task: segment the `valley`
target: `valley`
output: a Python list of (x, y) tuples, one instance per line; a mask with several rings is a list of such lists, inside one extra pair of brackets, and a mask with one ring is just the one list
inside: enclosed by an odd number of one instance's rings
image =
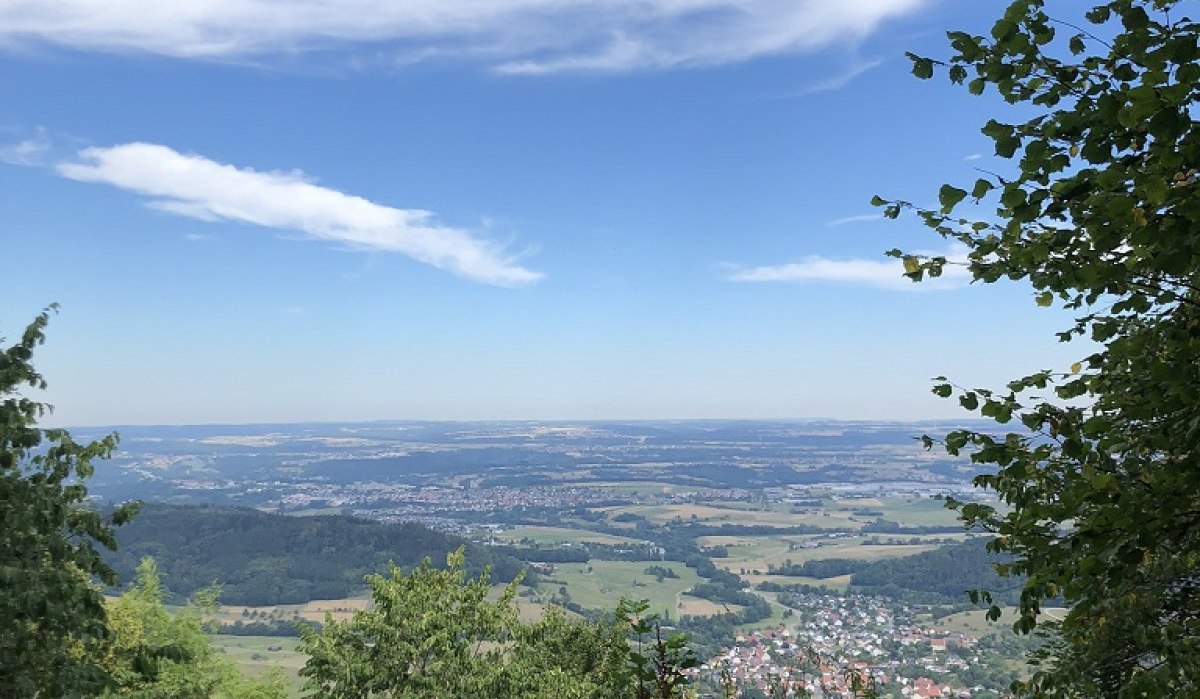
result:
[[(795, 648), (817, 648), (833, 663), (865, 663), (899, 688), (922, 678), (990, 697), (1021, 671), (1011, 663), (1026, 646), (976, 645), (980, 638), (1015, 639), (1002, 621), (970, 634), (941, 627), (941, 618), (971, 610), (964, 590), (929, 584), (936, 569), (903, 584), (864, 583), (881, 561), (914, 561), (948, 546), (984, 547), (980, 534), (965, 531), (938, 496), (973, 497), (970, 463), (923, 450), (915, 438), (951, 426), (897, 423), (684, 421), (665, 423), (372, 423), (360, 425), (220, 426), (122, 429), (122, 451), (97, 471), (91, 490), (101, 500), (145, 499), (154, 532), (140, 532), (126, 555), (155, 550), (218, 559), (244, 544), (204, 539), (219, 552), (206, 552), (201, 542), (154, 547), (178, 519), (193, 536), (243, 526), (234, 537), (262, 545), (239, 553), (239, 566), (270, 575), (224, 580), (218, 566), (207, 570), (226, 588), (226, 604), (209, 618), (226, 653), (254, 673), (276, 666), (296, 684), (294, 623), (347, 617), (368, 603), (361, 578), (391, 560), (412, 566), (415, 554), (391, 549), (398, 542), (429, 537), (424, 554), (438, 561), (452, 546), (467, 545), (469, 565), (498, 565), (499, 583), (526, 569), (517, 600), (525, 618), (536, 618), (548, 604), (587, 616), (613, 609), (621, 599), (644, 599), (663, 622), (688, 634), (703, 664), (696, 679), (715, 688), (722, 658), (740, 657), (747, 639), (793, 639)], [(295, 577), (327, 568), (350, 546), (360, 546), (355, 580), (297, 582)], [(758, 686), (800, 659), (776, 651), (777, 660), (739, 669), (740, 683)], [(171, 571), (194, 571), (200, 562), (166, 557), (163, 583), (181, 597), (192, 592)], [(836, 622), (858, 645), (828, 644), (820, 629)], [(983, 555), (969, 580), (982, 586), (998, 584)], [(430, 534), (389, 534), (389, 527), (416, 527)], [(984, 666), (993, 670), (984, 683), (966, 669)], [(847, 610), (873, 608), (869, 623)], [(946, 662), (947, 638), (958, 654)]]

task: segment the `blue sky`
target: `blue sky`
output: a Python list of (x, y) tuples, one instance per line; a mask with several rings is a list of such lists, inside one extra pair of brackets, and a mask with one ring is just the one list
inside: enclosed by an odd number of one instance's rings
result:
[(1004, 4), (942, 0), (746, 0), (399, 2), (179, 1), (155, 10), (129, 0), (7, 4), (0, 8), (0, 242), (6, 262), (0, 333), (10, 339), (47, 303), (63, 304), (38, 359), (60, 424), (512, 418), (545, 419), (698, 417), (908, 419), (963, 415), (928, 392), (930, 376), (945, 374), (965, 385), (997, 386), (1027, 370), (1067, 367), (1087, 349), (1054, 342), (1067, 317), (1035, 306), (1028, 289), (1018, 284), (912, 286), (883, 250), (948, 251), (946, 244), (913, 220), (881, 221), (867, 201), (875, 194), (931, 203), (941, 182), (973, 182), (976, 166), (1003, 171), (978, 127), (1007, 108), (996, 100), (909, 76), (905, 50), (941, 56), (947, 28), (985, 32)]

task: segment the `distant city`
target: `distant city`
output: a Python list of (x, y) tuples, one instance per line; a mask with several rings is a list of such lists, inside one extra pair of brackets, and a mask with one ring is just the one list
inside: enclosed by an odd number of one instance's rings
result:
[[(497, 422), (477, 423), (415, 422), (308, 425), (258, 425), (113, 428), (123, 437), (117, 457), (99, 465), (90, 491), (101, 500), (144, 499), (180, 503), (236, 504), (285, 513), (339, 512), (384, 521), (418, 521), (440, 529), (462, 532), (487, 521), (487, 514), (521, 509), (590, 507), (620, 504), (662, 504), (720, 499), (743, 500), (751, 490), (773, 499), (806, 498), (814, 492), (885, 495), (967, 492), (974, 471), (967, 460), (923, 449), (916, 438), (926, 432), (941, 434), (955, 426), (929, 423), (844, 422), (683, 421), (612, 423)], [(91, 428), (76, 433), (93, 437), (101, 433)]]

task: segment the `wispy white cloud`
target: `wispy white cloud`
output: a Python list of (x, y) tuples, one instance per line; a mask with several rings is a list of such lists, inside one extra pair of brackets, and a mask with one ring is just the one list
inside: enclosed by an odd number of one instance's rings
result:
[(479, 282), (504, 286), (517, 286), (536, 282), (544, 275), (521, 266), (497, 243), (480, 238), (467, 231), (443, 225), (428, 211), (394, 208), (312, 183), (299, 172), (260, 171), (219, 163), (197, 155), (183, 154), (165, 146), (145, 143), (131, 143), (105, 148), (91, 148), (80, 151), (76, 161), (58, 164), (57, 171), (69, 179), (107, 184), (151, 197), (149, 207), (204, 221), (226, 220), (303, 233), (314, 238), (338, 242), (355, 248), (399, 252), (416, 260)]
[(818, 256), (809, 256), (791, 263), (753, 267), (732, 267), (727, 277), (730, 281), (743, 282), (810, 283), (839, 283), (892, 290), (951, 289), (966, 285), (972, 279), (965, 266), (967, 249), (958, 244), (945, 251), (923, 254), (944, 256), (951, 264), (946, 265), (940, 278), (928, 278), (918, 285), (902, 275), (904, 271), (900, 260), (890, 258), (876, 259), (855, 258), (837, 259)]
[(368, 45), (392, 50), (403, 61), (426, 55), (484, 60), (503, 73), (537, 74), (566, 71), (616, 71), (733, 63), (761, 56), (803, 53), (837, 43), (853, 43), (889, 20), (918, 11), (932, 0), (856, 0), (847, 3), (822, 0), (414, 0), (381, 3), (376, 0), (176, 0), (166, 3), (147, 3), (140, 0), (11, 0), (0, 4), (0, 45), (50, 44), (85, 50), (141, 52), (187, 58), (249, 59)]
[(965, 161), (974, 161), (982, 159), (983, 155), (980, 153), (975, 153), (966, 156), (962, 159)]
[(885, 217), (880, 213), (874, 214), (867, 214), (844, 217), (828, 221), (825, 225), (832, 227), (853, 223), (882, 220)]
[(834, 75), (801, 90), (801, 94), (810, 94), (840, 90), (848, 85), (860, 76), (882, 64), (883, 60), (871, 60), (873, 61), (857, 62), (841, 73)]
[(0, 161), (11, 165), (32, 166), (43, 165), (51, 149), (51, 142), (44, 128), (38, 127), (33, 135), (18, 142), (5, 146), (0, 146)]

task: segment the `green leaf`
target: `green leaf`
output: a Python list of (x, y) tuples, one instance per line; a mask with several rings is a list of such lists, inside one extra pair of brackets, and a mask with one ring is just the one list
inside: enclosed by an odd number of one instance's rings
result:
[(1006, 42), (1017, 32), (1017, 25), (1013, 22), (1007, 19), (999, 19), (993, 26), (991, 32), (992, 37), (998, 42)]
[(1167, 183), (1164, 179), (1157, 177), (1148, 177), (1140, 183), (1147, 202), (1151, 205), (1156, 207), (1164, 203), (1169, 195), (1170, 189)]
[(907, 51), (906, 56), (912, 61), (912, 74), (918, 78), (923, 79), (928, 79), (932, 77), (933, 73), (933, 60), (919, 56)]
[(995, 187), (988, 181), (984, 179), (978, 179), (975, 184), (970, 195), (977, 200), (982, 199), (985, 195)]
[(942, 213), (950, 213), (956, 205), (964, 199), (967, 195), (967, 191), (948, 185), (942, 185), (939, 191), (939, 201)]
[(1150, 23), (1150, 18), (1143, 8), (1137, 6), (1133, 6), (1124, 10), (1122, 17), (1122, 23), (1127, 30), (1135, 30), (1144, 29), (1148, 27)]

